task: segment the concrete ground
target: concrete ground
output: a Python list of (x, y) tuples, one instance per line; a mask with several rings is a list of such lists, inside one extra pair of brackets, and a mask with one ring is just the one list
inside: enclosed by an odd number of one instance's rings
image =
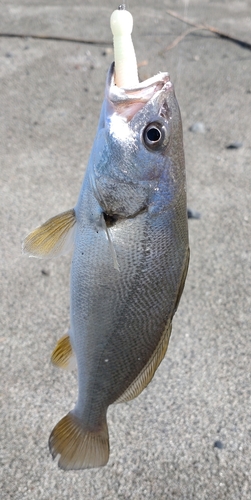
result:
[[(68, 473), (59, 470), (49, 455), (47, 441), (53, 426), (74, 405), (77, 389), (76, 372), (63, 373), (50, 365), (50, 354), (57, 340), (67, 331), (69, 323), (69, 283), (70, 257), (44, 261), (24, 258), (21, 254), (21, 240), (31, 229), (52, 216), (75, 205), (95, 132), (103, 96), (106, 72), (113, 57), (111, 47), (66, 42), (0, 37), (0, 139), (1, 235), (0, 252), (1, 302), (0, 306), (1, 390), (1, 442), (0, 499), (61, 500), (142, 500), (246, 500), (251, 498), (250, 466), (251, 462), (251, 369), (251, 300), (250, 296), (251, 270), (251, 51), (204, 31), (194, 31), (169, 52), (164, 49), (188, 27), (166, 14), (168, 8), (197, 22), (204, 22), (251, 42), (251, 0), (225, 1), (138, 0), (127, 5), (134, 17), (134, 42), (142, 79), (168, 69), (174, 82), (183, 118), (189, 207), (201, 213), (201, 220), (190, 220), (191, 263), (183, 297), (173, 325), (173, 332), (168, 352), (149, 387), (133, 402), (110, 407), (108, 416), (111, 444), (111, 455), (108, 465), (101, 469)], [(102, 2), (73, 0), (12, 0), (0, 2), (0, 32), (73, 36), (111, 42), (109, 19), (117, 4), (110, 0)], [(242, 147), (226, 148), (237, 141)]]

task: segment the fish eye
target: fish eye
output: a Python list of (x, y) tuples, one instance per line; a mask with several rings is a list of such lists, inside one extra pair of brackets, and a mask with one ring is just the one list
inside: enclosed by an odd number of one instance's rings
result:
[(143, 141), (146, 147), (151, 150), (158, 150), (164, 145), (162, 144), (166, 145), (167, 141), (167, 132), (166, 128), (164, 124), (156, 121), (157, 122), (152, 122), (146, 126), (146, 127), (143, 132)]

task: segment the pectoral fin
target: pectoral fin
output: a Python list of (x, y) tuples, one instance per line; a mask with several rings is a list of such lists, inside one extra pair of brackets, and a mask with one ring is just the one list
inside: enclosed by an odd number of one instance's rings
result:
[(116, 403), (126, 402), (131, 400), (137, 397), (146, 387), (152, 379), (157, 369), (164, 357), (167, 349), (171, 333), (172, 327), (172, 323), (169, 322), (165, 329), (159, 342), (154, 352), (149, 360), (143, 369), (136, 378), (126, 390), (116, 401)]
[(51, 358), (51, 362), (56, 366), (63, 369), (70, 369), (74, 367), (76, 363), (75, 362), (75, 356), (73, 351), (72, 348), (69, 335), (64, 335), (63, 337), (59, 339), (52, 353)]
[(42, 258), (56, 257), (66, 253), (71, 250), (74, 242), (74, 238), (76, 223), (76, 217), (74, 209), (62, 213), (50, 219), (30, 233), (25, 239), (23, 243), (23, 253), (26, 253), (33, 257)]

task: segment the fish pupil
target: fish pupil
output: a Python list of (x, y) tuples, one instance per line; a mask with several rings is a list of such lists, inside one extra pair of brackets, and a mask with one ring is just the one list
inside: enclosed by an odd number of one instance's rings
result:
[(168, 132), (166, 120), (158, 119), (160, 120), (149, 123), (143, 131), (142, 136), (142, 140), (146, 148), (152, 151), (158, 151), (163, 147), (167, 145), (169, 135)]
[(147, 136), (148, 140), (152, 142), (156, 142), (160, 139), (161, 135), (159, 130), (156, 128), (154, 127), (147, 130)]

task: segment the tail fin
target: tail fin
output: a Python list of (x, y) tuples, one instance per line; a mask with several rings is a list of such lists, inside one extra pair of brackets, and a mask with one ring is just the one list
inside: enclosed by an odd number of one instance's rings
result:
[(109, 458), (109, 437), (106, 419), (102, 429), (96, 432), (86, 431), (81, 422), (71, 411), (66, 416), (62, 418), (54, 428), (49, 438), (49, 448), (53, 458), (60, 454), (58, 465), (61, 469), (68, 470), (75, 470), (105, 466)]

